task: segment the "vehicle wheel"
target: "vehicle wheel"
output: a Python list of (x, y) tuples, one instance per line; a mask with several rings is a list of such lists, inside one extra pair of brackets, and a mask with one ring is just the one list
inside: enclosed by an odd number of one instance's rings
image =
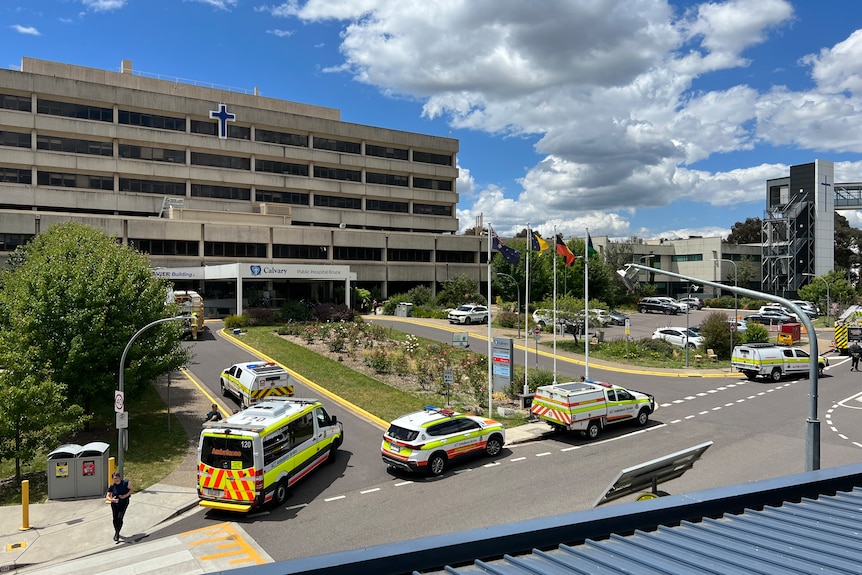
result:
[(338, 446), (334, 441), (329, 448), (329, 454), (327, 460), (327, 464), (332, 464), (336, 461), (338, 450)]
[(480, 323), (487, 324), (488, 322), (488, 317), (487, 315), (482, 318), (482, 322)]
[(749, 371), (743, 371), (743, 374), (750, 380), (755, 380), (757, 376), (757, 372), (748, 370)]
[(274, 495), (273, 500), (277, 505), (281, 505), (285, 503), (287, 499), (288, 490), (287, 485), (285, 480), (281, 480), (276, 486)]
[(221, 392), (224, 397), (228, 397), (229, 393), (226, 386), (224, 382), (224, 380), (220, 380), (220, 382)]
[(600, 429), (599, 425), (597, 421), (591, 421), (588, 426), (586, 432), (586, 436), (589, 440), (593, 440), (597, 438), (599, 434)]
[(428, 464), (427, 471), (430, 476), (436, 477), (442, 475), (446, 466), (446, 457), (441, 453), (435, 453), (430, 457)]
[(542, 328), (544, 328), (546, 324), (544, 324), (546, 323), (542, 320), (538, 322), (538, 325)]
[(495, 434), (490, 437), (487, 442), (485, 450), (487, 455), (493, 457), (499, 454), (503, 447), (503, 442), (500, 436)]
[(471, 324), (471, 320), (469, 317), (465, 317), (463, 323), (463, 324), (467, 325)]
[(638, 414), (636, 421), (638, 426), (644, 427), (648, 423), (649, 419), (649, 411), (646, 409), (642, 409)]
[(780, 382), (782, 376), (782, 372), (780, 368), (774, 368), (770, 375), (773, 382)]
[(641, 313), (647, 313), (647, 309), (644, 307), (640, 307), (639, 309), (638, 307), (638, 312)]
[(664, 315), (669, 315), (671, 312), (671, 310), (664, 309), (666, 310), (663, 310)]
[(818, 374), (821, 378), (824, 374), (825, 368), (823, 365), (818, 364)]

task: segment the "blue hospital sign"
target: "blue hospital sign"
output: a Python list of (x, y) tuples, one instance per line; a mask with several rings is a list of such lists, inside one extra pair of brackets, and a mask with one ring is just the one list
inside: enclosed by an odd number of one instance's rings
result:
[(227, 112), (227, 106), (220, 102), (218, 110), (212, 110), (209, 112), (210, 118), (219, 120), (219, 128), (218, 133), (220, 139), (227, 139), (228, 135), (227, 121), (235, 121), (237, 115)]

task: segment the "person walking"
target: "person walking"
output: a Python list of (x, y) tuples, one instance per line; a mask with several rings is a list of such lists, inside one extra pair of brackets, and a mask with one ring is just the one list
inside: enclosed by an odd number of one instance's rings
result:
[(123, 480), (119, 472), (115, 472), (112, 477), (112, 484), (110, 485), (106, 494), (106, 500), (110, 502), (111, 506), (114, 530), (115, 530), (113, 540), (119, 544), (120, 534), (123, 524), (124, 516), (129, 505), (130, 499), (132, 492), (132, 486), (129, 480)]
[(852, 360), (851, 367), (850, 371), (859, 371), (859, 364), (860, 356), (862, 356), (862, 348), (857, 341), (854, 341), (849, 348), (849, 352)]

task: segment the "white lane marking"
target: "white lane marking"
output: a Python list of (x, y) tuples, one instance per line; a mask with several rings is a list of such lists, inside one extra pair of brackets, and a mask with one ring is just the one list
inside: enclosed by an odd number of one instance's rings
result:
[(525, 457), (517, 457), (519, 458), (514, 458), (509, 460), (509, 461), (514, 462), (522, 461), (528, 459)]
[(360, 491), (360, 494), (366, 494), (376, 492), (381, 490), (381, 488), (377, 487), (379, 488), (376, 488)]
[(324, 502), (329, 502), (344, 499), (346, 498), (346, 495), (341, 495), (339, 496), (338, 496), (327, 498), (324, 499)]
[(552, 454), (549, 452), (542, 452), (544, 453), (540, 453), (536, 454), (536, 457), (541, 457), (546, 456)]
[(398, 487), (412, 484), (413, 483), (415, 482), (411, 481), (405, 481), (403, 482), (399, 482), (394, 484), (395, 487)]

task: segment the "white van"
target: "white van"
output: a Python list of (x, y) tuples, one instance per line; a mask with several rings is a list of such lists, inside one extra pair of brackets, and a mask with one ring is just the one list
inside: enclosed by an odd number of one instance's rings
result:
[(258, 361), (235, 364), (224, 370), (220, 377), (220, 385), (223, 396), (233, 395), (240, 403), (244, 409), (264, 399), (279, 397), (291, 397), (294, 393), (294, 386), (288, 373), (284, 368), (275, 363)]

